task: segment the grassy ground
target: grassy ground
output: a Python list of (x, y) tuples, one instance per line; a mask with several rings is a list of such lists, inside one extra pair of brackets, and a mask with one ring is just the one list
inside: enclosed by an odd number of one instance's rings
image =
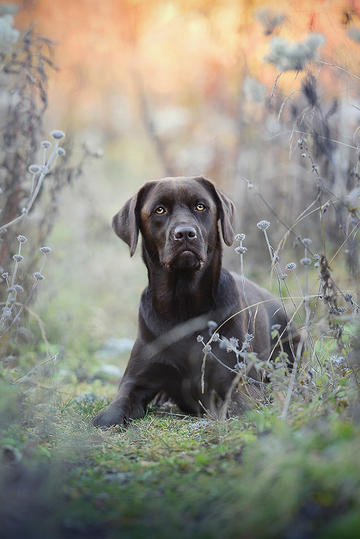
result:
[(249, 411), (244, 417), (221, 421), (208, 418), (185, 417), (172, 407), (152, 408), (144, 419), (132, 422), (128, 429), (115, 428), (104, 431), (93, 428), (89, 420), (108, 400), (95, 394), (113, 394), (116, 386), (113, 382), (85, 382), (76, 385), (54, 384), (53, 372), (47, 377), (10, 386), (4, 382), (2, 386), (1, 435), (2, 457), (0, 518), (2, 522), (2, 537), (106, 537), (153, 538), (182, 537), (211, 538), (215, 537), (356, 538), (360, 527), (360, 427), (356, 419), (356, 402), (337, 396), (339, 388), (326, 398), (319, 392), (318, 403), (294, 403), (288, 423), (280, 419), (277, 403)]

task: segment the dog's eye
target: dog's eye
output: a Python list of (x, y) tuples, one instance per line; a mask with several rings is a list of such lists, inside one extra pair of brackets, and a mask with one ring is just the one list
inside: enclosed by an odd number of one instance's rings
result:
[(166, 211), (163, 207), (162, 207), (161, 206), (157, 207), (154, 211), (157, 215), (161, 215), (167, 212)]
[(197, 211), (203, 211), (207, 208), (206, 207), (203, 203), (198, 203), (195, 208), (196, 208)]

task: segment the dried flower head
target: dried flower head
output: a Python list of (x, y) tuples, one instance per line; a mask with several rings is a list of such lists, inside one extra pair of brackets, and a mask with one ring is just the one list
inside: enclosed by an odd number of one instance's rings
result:
[(303, 238), (302, 241), (303, 245), (307, 247), (311, 245), (312, 244), (312, 240), (309, 238)]
[(56, 140), (60, 140), (64, 138), (65, 137), (65, 133), (63, 131), (59, 130), (54, 130), (49, 134)]
[(203, 352), (207, 354), (208, 353), (210, 353), (212, 349), (210, 344), (206, 344), (203, 348)]
[(288, 263), (285, 267), (285, 268), (287, 271), (291, 271), (295, 270), (297, 266), (296, 263), (292, 262)]
[(52, 249), (51, 248), (47, 246), (42, 246), (44, 247), (40, 247), (39, 251), (46, 255), (51, 253)]
[(310, 258), (306, 257), (305, 257), (300, 260), (300, 263), (305, 266), (310, 266), (312, 262)]
[(18, 234), (17, 239), (19, 242), (19, 243), (23, 244), (27, 242), (28, 241), (26, 237), (23, 235), (19, 235)]
[(3, 306), (2, 313), (2, 318), (7, 319), (11, 317), (11, 309), (9, 307), (5, 306), (4, 308)]
[(238, 241), (244, 241), (246, 237), (247, 236), (243, 233), (239, 233), (241, 234), (236, 234), (235, 236), (235, 240)]
[(13, 254), (13, 260), (18, 263), (23, 261), (24, 259), (24, 257), (23, 256), (19, 254), (15, 254), (14, 256)]
[(199, 342), (200, 344), (200, 342), (204, 342), (202, 341), (204, 340), (202, 335), (199, 334), (196, 339), (198, 343)]
[(263, 231), (264, 231), (268, 229), (270, 225), (270, 222), (266, 220), (262, 220), (257, 223), (258, 230), (259, 229)]
[(260, 9), (256, 13), (256, 17), (263, 26), (265, 35), (270, 35), (274, 31), (276, 27), (280, 25), (286, 18), (284, 14), (276, 12), (271, 9), (265, 7)]
[(345, 301), (351, 303), (352, 303), (352, 295), (349, 293), (345, 293), (344, 296)]
[(247, 248), (243, 246), (239, 246), (235, 248), (235, 252), (237, 252), (239, 254), (245, 254), (247, 252)]
[(28, 167), (28, 171), (32, 174), (36, 174), (40, 172), (41, 170), (41, 166), (34, 164), (33, 164)]
[(65, 148), (59, 147), (56, 152), (58, 156), (64, 156), (66, 153), (67, 152), (63, 149)]
[(51, 147), (51, 142), (47, 140), (45, 140), (41, 142), (41, 146), (45, 149), (47, 149)]
[(35, 272), (33, 275), (34, 279), (38, 281), (46, 279), (45, 278), (45, 276), (39, 272)]
[(20, 285), (19, 284), (15, 284), (14, 286), (14, 290), (15, 289), (17, 293), (22, 293), (24, 292), (24, 288)]
[(213, 333), (212, 337), (212, 341), (214, 342), (218, 342), (220, 340), (220, 336), (219, 333)]

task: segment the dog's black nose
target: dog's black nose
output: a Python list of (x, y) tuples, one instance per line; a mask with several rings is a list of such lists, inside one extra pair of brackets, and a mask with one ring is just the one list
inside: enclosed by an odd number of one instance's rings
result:
[(181, 241), (186, 239), (191, 240), (193, 240), (197, 238), (197, 236), (195, 228), (191, 226), (177, 226), (174, 230), (173, 236), (175, 240), (181, 240)]

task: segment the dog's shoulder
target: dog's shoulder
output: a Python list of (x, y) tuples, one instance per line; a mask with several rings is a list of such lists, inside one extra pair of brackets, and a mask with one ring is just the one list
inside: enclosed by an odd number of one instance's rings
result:
[(288, 317), (283, 304), (276, 296), (263, 287), (252, 281), (234, 272), (230, 272), (236, 284), (243, 301), (248, 306), (253, 306), (266, 313), (269, 320), (270, 326), (279, 323), (283, 326), (286, 325)]
[(235, 272), (230, 272), (230, 274), (233, 279), (235, 283), (237, 288), (242, 296), (247, 295), (247, 302), (254, 302), (264, 300), (272, 300), (277, 302), (277, 298), (266, 289), (253, 281)]

